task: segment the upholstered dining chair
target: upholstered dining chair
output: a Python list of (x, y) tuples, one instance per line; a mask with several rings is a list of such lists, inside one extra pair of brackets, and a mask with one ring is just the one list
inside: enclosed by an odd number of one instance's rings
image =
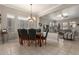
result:
[(19, 38), (19, 42), (22, 46), (23, 45), (22, 38), (20, 37), (22, 37), (21, 33), (21, 29), (17, 29)]
[(49, 30), (47, 30), (45, 36), (43, 34), (42, 38), (41, 36), (42, 42), (44, 41), (45, 45), (46, 45), (47, 38)]
[(23, 42), (26, 43), (27, 42), (28, 44), (28, 36), (29, 38), (28, 34), (28, 30), (26, 29), (24, 29), (22, 30), (23, 34), (22, 32), (23, 36)]
[(30, 47), (30, 43), (34, 41), (35, 43), (35, 47), (37, 45), (36, 38), (36, 30), (34, 29), (29, 29), (29, 45)]
[(22, 46), (28, 39), (28, 34), (26, 29), (18, 29), (19, 41)]

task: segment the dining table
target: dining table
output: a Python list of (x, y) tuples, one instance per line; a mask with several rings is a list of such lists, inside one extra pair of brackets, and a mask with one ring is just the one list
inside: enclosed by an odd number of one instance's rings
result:
[[(43, 33), (41, 32), (36, 32), (36, 36), (35, 34), (36, 38), (37, 42), (38, 40), (38, 44), (41, 48), (42, 44), (42, 39)], [(19, 38), (19, 42), (22, 46), (23, 44), (23, 40), (20, 36)], [(27, 40), (29, 40), (29, 30), (27, 33), (28, 33), (28, 35), (24, 35), (28, 37)]]

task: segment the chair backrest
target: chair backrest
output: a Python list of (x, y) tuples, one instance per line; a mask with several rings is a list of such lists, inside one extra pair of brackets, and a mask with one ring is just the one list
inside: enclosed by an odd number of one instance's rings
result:
[(24, 36), (28, 35), (27, 29), (22, 29), (22, 32)]
[(41, 32), (41, 29), (36, 29), (36, 32)]
[(49, 28), (46, 32), (45, 38), (47, 38), (49, 30)]
[(34, 29), (29, 29), (29, 36), (31, 39), (35, 39), (36, 35), (36, 30)]
[(21, 29), (21, 34), (23, 37), (25, 33), (25, 29)]
[(27, 39), (28, 37), (27, 29), (18, 29), (18, 34), (21, 39)]

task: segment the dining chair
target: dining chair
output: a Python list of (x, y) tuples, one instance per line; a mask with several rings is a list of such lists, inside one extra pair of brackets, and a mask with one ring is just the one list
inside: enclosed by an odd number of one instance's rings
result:
[(36, 38), (36, 30), (34, 29), (29, 29), (29, 45), (30, 47), (30, 43), (34, 41), (35, 43), (35, 47), (37, 45)]
[(23, 43), (28, 43), (28, 30), (27, 29), (24, 29), (22, 30), (23, 34), (22, 32), (23, 36), (22, 34), (23, 38)]
[(41, 40), (42, 33), (40, 32), (36, 32), (36, 36), (37, 42), (40, 47), (42, 46), (42, 41), (41, 43), (42, 39)]
[(23, 29), (17, 29), (19, 38), (19, 42), (22, 46), (23, 44), (22, 39), (21, 30)]
[(46, 32), (45, 37), (44, 35), (40, 38), (42, 38), (42, 42), (45, 41), (45, 46), (46, 44), (47, 38), (49, 30), (49, 28)]
[(27, 30), (25, 29), (18, 29), (19, 41), (22, 46), (28, 39), (28, 37)]

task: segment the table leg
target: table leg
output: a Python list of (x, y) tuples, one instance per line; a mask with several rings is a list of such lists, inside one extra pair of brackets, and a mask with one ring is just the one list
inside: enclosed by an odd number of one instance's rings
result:
[(39, 43), (41, 48), (42, 45), (41, 40), (41, 36), (39, 41), (41, 41)]

